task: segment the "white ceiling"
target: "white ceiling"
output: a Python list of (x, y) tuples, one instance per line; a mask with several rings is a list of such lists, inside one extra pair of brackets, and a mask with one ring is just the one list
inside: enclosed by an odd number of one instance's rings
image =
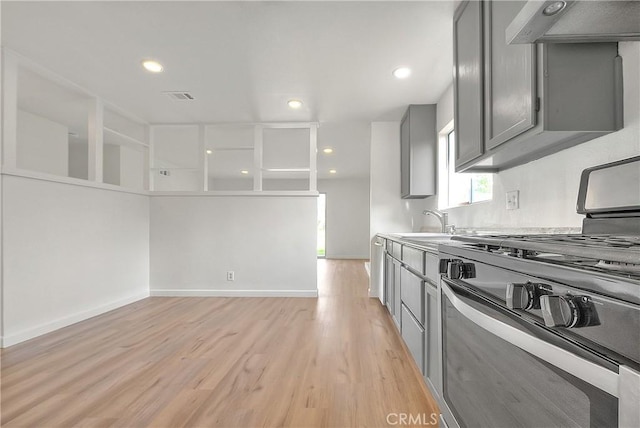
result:
[[(452, 59), (452, 20), (454, 3), (450, 1), (404, 2), (193, 2), (12, 2), (2, 1), (2, 44), (85, 88), (121, 108), (151, 123), (320, 121), (319, 147), (330, 146), (336, 150), (332, 156), (319, 155), (319, 177), (327, 176), (325, 169), (336, 168), (344, 176), (368, 175), (369, 122), (383, 120), (399, 120), (408, 104), (435, 103), (451, 81)], [(163, 73), (154, 76), (140, 68), (141, 59), (155, 58), (166, 67)], [(162, 91), (190, 91), (197, 99), (189, 102), (174, 102), (163, 95)], [(407, 81), (394, 79), (390, 72), (399, 65), (410, 66), (414, 73)], [(298, 111), (289, 110), (285, 102), (291, 98), (303, 99), (305, 105)]]

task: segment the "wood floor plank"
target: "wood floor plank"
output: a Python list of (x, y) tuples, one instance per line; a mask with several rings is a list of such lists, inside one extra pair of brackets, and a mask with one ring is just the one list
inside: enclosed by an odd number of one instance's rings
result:
[(362, 261), (321, 260), (319, 264), (319, 298), (149, 298), (1, 351), (0, 370), (0, 425), (10, 427), (321, 427), (388, 426), (386, 418), (389, 413), (432, 414), (437, 409), (388, 314), (379, 301), (368, 297), (366, 272)]

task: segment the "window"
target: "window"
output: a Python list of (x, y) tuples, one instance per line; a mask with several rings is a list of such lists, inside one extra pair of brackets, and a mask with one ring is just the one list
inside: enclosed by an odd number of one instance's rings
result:
[(455, 131), (451, 124), (445, 132), (441, 134), (439, 152), (439, 197), (438, 201), (439, 209), (471, 204), (492, 199), (492, 192), (493, 178), (491, 174), (483, 173), (455, 173)]

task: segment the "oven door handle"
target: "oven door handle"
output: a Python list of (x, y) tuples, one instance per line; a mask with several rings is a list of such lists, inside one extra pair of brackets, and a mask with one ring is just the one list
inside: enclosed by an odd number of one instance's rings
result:
[(566, 350), (526, 333), (481, 312), (469, 305), (459, 298), (453, 289), (444, 280), (440, 282), (442, 291), (450, 301), (457, 311), (465, 317), (480, 327), (517, 347), (598, 388), (615, 397), (619, 397), (619, 383), (618, 374), (614, 372), (582, 358)]

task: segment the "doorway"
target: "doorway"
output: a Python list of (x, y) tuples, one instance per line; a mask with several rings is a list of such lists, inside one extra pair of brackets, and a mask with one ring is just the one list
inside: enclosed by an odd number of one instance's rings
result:
[(317, 258), (326, 258), (326, 193), (320, 193), (318, 198), (317, 211)]

